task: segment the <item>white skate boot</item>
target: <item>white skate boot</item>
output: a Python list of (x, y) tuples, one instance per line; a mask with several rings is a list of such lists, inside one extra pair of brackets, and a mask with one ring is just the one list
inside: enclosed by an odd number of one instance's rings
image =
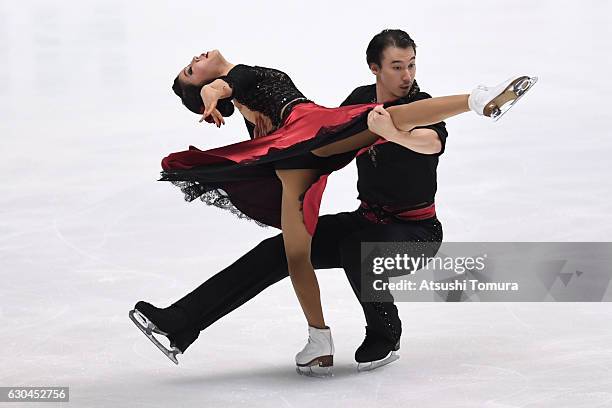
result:
[(296, 354), (296, 370), (298, 374), (319, 377), (326, 377), (331, 375), (331, 368), (333, 365), (334, 346), (330, 328), (320, 329), (309, 326), (308, 328), (309, 336), (308, 341), (303, 350)]
[(470, 95), (468, 101), (470, 109), (480, 115), (490, 117), (495, 121), (499, 120), (537, 81), (537, 77), (520, 76), (509, 79), (498, 85), (493, 87), (488, 87), (481, 85), (474, 89)]

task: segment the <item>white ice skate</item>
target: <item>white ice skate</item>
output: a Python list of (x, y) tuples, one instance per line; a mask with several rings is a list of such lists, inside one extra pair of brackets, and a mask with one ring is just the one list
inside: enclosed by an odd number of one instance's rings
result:
[(298, 374), (316, 377), (327, 377), (332, 375), (331, 368), (333, 365), (334, 346), (330, 328), (320, 329), (309, 326), (308, 328), (309, 336), (308, 341), (303, 350), (296, 354), (296, 370)]
[(173, 362), (178, 365), (177, 355), (182, 353), (178, 348), (171, 345), (171, 349), (164, 346), (153, 334), (154, 333), (165, 336), (168, 336), (168, 334), (158, 329), (155, 324), (148, 320), (148, 318), (137, 309), (134, 309), (129, 312), (129, 317), (140, 330), (146, 335), (149, 340)]
[(470, 95), (468, 101), (470, 109), (480, 115), (490, 117), (495, 121), (499, 120), (527, 91), (531, 89), (538, 79), (537, 77), (520, 76), (509, 79), (498, 85), (493, 87), (489, 87), (481, 85), (474, 89)]

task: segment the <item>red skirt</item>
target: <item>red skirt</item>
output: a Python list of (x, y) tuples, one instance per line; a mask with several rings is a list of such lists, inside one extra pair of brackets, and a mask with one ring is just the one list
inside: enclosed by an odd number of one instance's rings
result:
[[(162, 160), (161, 181), (169, 181), (181, 188), (187, 201), (199, 198), (205, 203), (229, 210), (240, 217), (254, 220), (259, 224), (280, 228), (282, 187), (273, 164), (307, 154), (312, 150), (349, 137), (367, 129), (367, 114), (376, 104), (355, 105), (337, 108), (326, 108), (313, 103), (303, 103), (294, 106), (281, 128), (266, 136), (204, 151), (192, 146), (188, 150), (171, 154)], [(315, 231), (321, 201), (327, 178), (330, 173), (343, 167), (366, 149), (333, 156), (320, 161), (319, 177), (303, 194), (303, 216), (307, 231), (312, 235)], [(385, 140), (380, 138), (377, 143)]]

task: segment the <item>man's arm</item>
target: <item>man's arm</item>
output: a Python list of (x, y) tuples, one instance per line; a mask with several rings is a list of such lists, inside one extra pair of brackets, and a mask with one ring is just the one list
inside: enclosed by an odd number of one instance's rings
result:
[(410, 131), (402, 131), (396, 128), (388, 112), (381, 106), (377, 106), (372, 110), (368, 116), (368, 127), (374, 133), (391, 142), (395, 143), (415, 152), (423, 154), (442, 154), (444, 146), (443, 141), (446, 137), (446, 130), (443, 122), (429, 127), (424, 127), (416, 128)]
[(402, 131), (397, 129), (393, 123), (391, 118), (387, 111), (381, 108), (387, 115), (378, 113), (378, 110), (373, 110), (368, 120), (368, 126), (371, 131), (390, 142), (395, 143), (417, 153), (426, 154), (439, 154), (442, 150), (442, 142), (437, 132), (431, 129), (420, 128), (409, 131)]
[[(442, 154), (444, 151), (447, 134), (445, 123), (441, 122), (433, 125), (415, 128), (408, 132), (399, 130), (393, 125), (389, 116), (389, 123), (386, 123), (384, 133), (374, 132), (380, 135), (387, 140), (400, 145), (415, 152), (423, 154)], [(368, 103), (373, 96), (373, 89), (368, 85), (355, 88), (348, 97), (344, 100), (340, 106)], [(404, 104), (432, 97), (424, 92), (420, 92)]]
[(418, 128), (408, 132), (398, 130), (396, 134), (391, 137), (393, 138), (383, 137), (386, 139), (409, 149), (416, 152), (424, 154), (437, 154), (442, 152), (442, 143), (437, 132), (431, 129), (423, 128)]
[[(422, 140), (415, 143), (427, 145), (425, 149), (429, 152), (423, 154), (431, 154), (440, 155), (444, 152), (446, 141), (448, 134), (445, 122), (442, 121), (432, 125), (427, 126), (417, 127), (411, 130), (412, 135), (418, 138), (422, 138)], [(416, 101), (431, 98), (430, 94), (423, 92), (419, 92), (414, 97), (412, 101)]]

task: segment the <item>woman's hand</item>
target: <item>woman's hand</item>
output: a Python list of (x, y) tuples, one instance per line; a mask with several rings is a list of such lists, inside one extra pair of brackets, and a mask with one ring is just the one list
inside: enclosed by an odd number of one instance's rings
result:
[(381, 105), (377, 105), (370, 112), (367, 119), (368, 129), (372, 132), (387, 140), (392, 141), (399, 132), (399, 131), (395, 126), (389, 113)]
[(223, 124), (225, 124), (224, 118), (221, 114), (216, 108), (221, 93), (216, 89), (206, 84), (202, 89), (200, 93), (204, 104), (204, 111), (202, 117), (199, 121), (200, 123), (205, 120), (210, 123), (212, 123), (209, 118), (210, 116), (218, 128)]

